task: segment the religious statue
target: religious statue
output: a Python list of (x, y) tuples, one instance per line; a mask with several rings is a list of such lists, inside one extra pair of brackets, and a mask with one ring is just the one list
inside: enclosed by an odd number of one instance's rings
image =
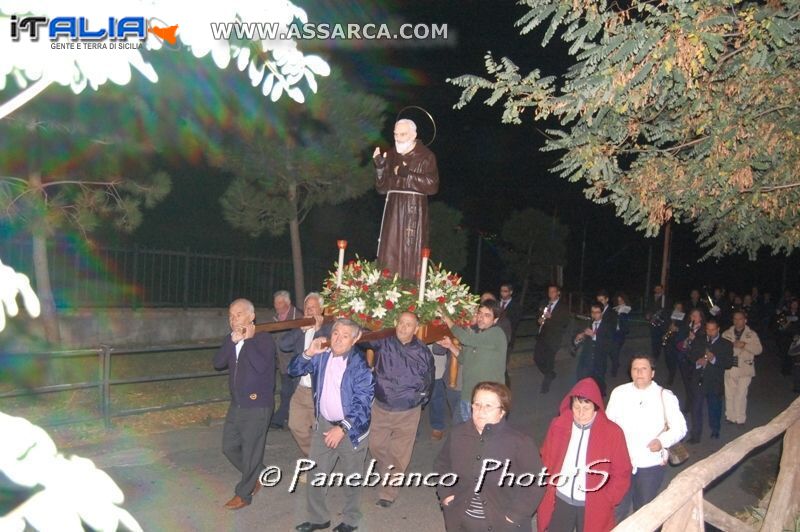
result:
[(383, 154), (377, 146), (372, 157), (377, 172), (376, 189), (381, 194), (386, 194), (386, 198), (378, 243), (378, 262), (401, 277), (412, 280), (419, 278), (421, 265), (421, 249), (428, 246), (429, 229), (427, 196), (438, 192), (439, 178), (435, 155), (422, 143), (417, 141), (416, 125), (412, 120), (402, 119), (396, 122), (394, 129), (395, 146)]

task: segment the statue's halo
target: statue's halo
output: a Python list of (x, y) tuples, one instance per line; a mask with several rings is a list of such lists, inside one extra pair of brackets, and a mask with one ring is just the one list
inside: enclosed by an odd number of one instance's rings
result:
[(411, 106), (407, 106), (400, 110), (397, 115), (395, 122), (401, 119), (406, 118), (410, 119), (410, 116), (402, 116), (405, 111), (413, 109), (416, 109), (422, 112), (430, 121), (432, 125), (433, 131), (432, 137), (429, 142), (424, 142), (425, 146), (430, 146), (434, 141), (436, 137), (437, 131), (436, 124), (431, 114), (425, 109), (419, 106), (413, 105)]

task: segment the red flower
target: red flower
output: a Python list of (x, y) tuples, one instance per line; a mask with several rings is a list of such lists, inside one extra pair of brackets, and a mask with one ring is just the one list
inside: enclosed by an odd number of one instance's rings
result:
[(444, 304), (445, 302), (445, 297), (443, 296), (441, 296), (437, 298), (437, 302), (441, 304)]
[(391, 301), (387, 300), (384, 304), (385, 308), (389, 310), (395, 309), (394, 308), (395, 304)]
[(354, 264), (353, 268), (354, 272), (359, 272), (362, 270), (362, 266), (359, 264)]
[(365, 284), (361, 287), (364, 292), (370, 291), (368, 290), (370, 289), (369, 285)]
[(391, 277), (391, 272), (390, 270), (385, 268), (384, 270), (383, 268), (381, 275), (385, 278), (387, 278)]
[(413, 305), (413, 304), (409, 306), (408, 309), (409, 312), (414, 312), (416, 309), (416, 305)]
[(367, 315), (364, 313), (358, 313), (358, 317), (360, 320), (365, 321), (367, 319)]
[(418, 289), (416, 288), (412, 288), (410, 291), (410, 293), (414, 295), (418, 294)]
[(442, 320), (439, 318), (435, 318), (432, 322), (432, 323), (434, 326), (438, 326), (442, 324)]

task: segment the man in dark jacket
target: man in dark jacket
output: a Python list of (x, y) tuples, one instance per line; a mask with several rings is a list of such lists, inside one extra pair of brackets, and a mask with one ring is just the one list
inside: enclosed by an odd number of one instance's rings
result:
[(706, 321), (705, 330), (705, 335), (695, 339), (691, 347), (691, 359), (695, 361), (695, 366), (692, 378), (693, 397), (691, 431), (690, 443), (699, 443), (702, 434), (703, 412), (704, 403), (708, 405), (709, 426), (711, 430), (711, 439), (718, 439), (720, 435), (721, 416), (724, 391), (724, 372), (733, 366), (733, 344), (721, 336), (718, 322), (714, 318)]
[[(347, 478), (354, 474), (363, 475), (370, 429), (371, 405), (374, 395), (374, 383), (372, 373), (361, 350), (354, 346), (361, 336), (359, 326), (350, 320), (340, 319), (333, 324), (330, 341), (330, 348), (323, 348), (324, 338), (316, 338), (304, 352), (294, 357), (289, 366), (289, 374), (295, 377), (311, 373), (316, 417), (316, 425), (312, 438), (309, 459), (315, 463), (314, 475), (322, 473), (327, 477), (339, 462), (339, 470)], [(312, 482), (307, 489), (307, 512), (310, 520), (297, 525), (296, 530), (306, 532), (328, 528), (330, 524), (326, 501), (326, 487)], [(345, 497), (345, 506), (342, 512), (342, 522), (334, 530), (338, 532), (350, 532), (356, 529), (361, 518), (360, 505), (360, 486), (346, 484), (342, 487)]]
[(229, 370), (229, 388), (231, 400), (223, 428), (223, 453), (241, 473), (241, 479), (235, 488), (235, 496), (225, 504), (225, 508), (237, 510), (250, 504), (253, 496), (261, 486), (257, 479), (263, 467), (263, 457), (267, 431), (274, 404), (275, 346), (272, 336), (268, 333), (255, 334), (255, 314), (253, 304), (245, 299), (237, 299), (229, 306), (229, 322), (232, 333), (223, 339), (223, 344), (213, 358), (215, 370)]
[[(370, 344), (377, 354), (374, 370), (375, 383), (375, 401), (372, 407), (371, 431), (369, 448), (372, 456), (376, 461), (377, 471), (382, 477), (387, 473), (404, 473), (410, 461), (423, 405), (429, 400), (434, 378), (434, 363), (432, 353), (415, 335), (419, 326), (418, 317), (409, 311), (401, 314), (396, 325), (396, 335)], [(391, 506), (399, 492), (399, 487), (380, 485), (377, 505), (385, 508)]]
[(666, 324), (671, 303), (664, 292), (663, 285), (656, 285), (653, 289), (653, 298), (652, 303), (649, 309), (645, 314), (645, 319), (650, 322), (651, 355), (657, 360), (661, 354), (662, 348), (661, 342), (666, 329)]
[[(271, 427), (275, 429), (284, 429), (288, 420), (290, 402), (296, 387), (297, 380), (288, 375), (288, 364), (296, 353), (281, 349), (282, 339), (287, 333), (281, 332), (275, 334), (277, 350), (277, 363), (280, 376), (280, 405), (273, 415)], [(292, 303), (290, 293), (285, 290), (279, 290), (273, 295), (274, 312), (273, 321), (278, 322), (300, 319), (304, 315)]]
[(602, 306), (599, 302), (591, 305), (591, 325), (577, 335), (575, 339), (576, 344), (580, 342), (580, 351), (576, 368), (576, 379), (579, 381), (587, 377), (592, 377), (596, 382), (601, 392), (601, 397), (606, 395), (605, 375), (606, 371), (606, 361), (613, 346), (613, 334), (616, 322), (604, 324), (605, 317)]
[(540, 327), (534, 351), (534, 360), (543, 377), (540, 393), (549, 393), (550, 385), (556, 375), (554, 371), (555, 357), (561, 343), (563, 335), (570, 321), (570, 313), (566, 302), (560, 300), (560, 288), (555, 285), (550, 285), (547, 290), (548, 294), (548, 300), (538, 321)]

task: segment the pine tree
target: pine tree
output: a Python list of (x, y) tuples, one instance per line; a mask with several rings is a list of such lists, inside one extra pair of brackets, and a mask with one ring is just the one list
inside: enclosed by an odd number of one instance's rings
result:
[(127, 97), (122, 90), (108, 91), (101, 95), (87, 95), (76, 97), (63, 88), (54, 88), (13, 115), (0, 121), (0, 220), (31, 235), (36, 289), (42, 304), (42, 313), (47, 341), (57, 344), (60, 340), (55, 303), (50, 283), (50, 269), (46, 251), (48, 238), (67, 230), (76, 230), (85, 236), (109, 220), (121, 231), (131, 231), (141, 222), (142, 208), (152, 207), (170, 192), (170, 178), (165, 172), (152, 170), (147, 163), (151, 148), (135, 128), (129, 126), (136, 121), (124, 113), (134, 111), (121, 104)]
[(553, 267), (566, 264), (568, 228), (556, 218), (534, 208), (529, 208), (521, 211), (515, 211), (504, 224), (501, 235), (505, 245), (503, 252), (504, 261), (508, 264), (521, 286), (520, 295), (520, 305), (524, 304), (531, 280), (537, 284), (555, 281), (551, 278)]
[(278, 127), (272, 128), (268, 119), (254, 124), (245, 135), (239, 134), (226, 145), (225, 155), (220, 164), (236, 176), (221, 200), (224, 216), (231, 225), (256, 236), (268, 231), (275, 235), (283, 235), (288, 227), (290, 232), (295, 282), (295, 299), (301, 302), (305, 294), (300, 227), (309, 211), (316, 206), (336, 204), (359, 196), (374, 186), (375, 174), (370, 159), (371, 149), (380, 138), (386, 104), (382, 99), (362, 92), (349, 85), (335, 74), (320, 87), (323, 94), (310, 98), (302, 108), (272, 104), (270, 111)]

